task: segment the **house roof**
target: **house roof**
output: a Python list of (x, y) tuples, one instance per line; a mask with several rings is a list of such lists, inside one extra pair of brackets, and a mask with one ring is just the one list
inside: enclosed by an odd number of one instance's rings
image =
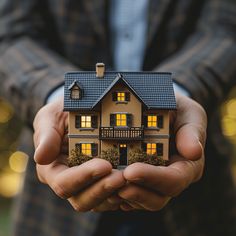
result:
[[(97, 78), (95, 72), (70, 72), (65, 74), (64, 99), (64, 111), (88, 110), (92, 110), (106, 95), (117, 83), (122, 82), (128, 87), (128, 89), (138, 97), (148, 109), (176, 109), (176, 104), (172, 81), (171, 77), (171, 73), (149, 72), (112, 72), (106, 71), (103, 78)], [(80, 100), (72, 99), (71, 100), (70, 93), (71, 86), (76, 83), (83, 89), (83, 96)]]

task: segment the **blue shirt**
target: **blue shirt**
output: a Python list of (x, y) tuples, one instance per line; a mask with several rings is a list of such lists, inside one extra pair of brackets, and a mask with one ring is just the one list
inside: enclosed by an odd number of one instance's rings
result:
[(110, 16), (109, 23), (110, 21), (111, 44), (112, 48), (114, 65), (114, 69), (118, 71), (138, 71), (142, 70), (143, 62), (146, 46), (146, 39), (148, 24), (148, 12), (149, 0), (111, 0), (110, 11)]
[[(111, 43), (114, 65), (114, 70), (121, 71), (138, 71), (142, 70), (144, 57), (145, 56), (146, 42), (148, 26), (148, 14), (149, 0), (111, 0), (110, 7), (110, 17), (109, 21)], [(46, 102), (49, 103), (53, 101), (63, 94), (63, 87), (60, 87), (50, 94)], [(174, 83), (174, 89), (184, 95), (189, 96), (189, 93), (181, 87)]]

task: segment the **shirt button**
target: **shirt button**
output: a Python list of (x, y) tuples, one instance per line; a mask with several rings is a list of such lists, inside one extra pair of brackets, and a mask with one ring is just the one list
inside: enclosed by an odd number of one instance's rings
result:
[(125, 34), (124, 32), (124, 38), (127, 39), (132, 39), (132, 35), (130, 33), (126, 32)]

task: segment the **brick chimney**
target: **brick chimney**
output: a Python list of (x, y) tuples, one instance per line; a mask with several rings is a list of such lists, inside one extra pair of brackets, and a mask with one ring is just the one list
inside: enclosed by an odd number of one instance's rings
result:
[(104, 76), (105, 70), (105, 64), (103, 63), (97, 63), (96, 66), (96, 77), (101, 78), (105, 77)]

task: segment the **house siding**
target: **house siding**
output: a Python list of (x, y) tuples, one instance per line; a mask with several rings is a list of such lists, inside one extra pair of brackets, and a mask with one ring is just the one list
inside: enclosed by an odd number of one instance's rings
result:
[(116, 85), (107, 95), (102, 101), (101, 110), (102, 115), (101, 126), (104, 127), (109, 127), (110, 125), (110, 114), (115, 113), (119, 113), (119, 112), (123, 113), (126, 112), (130, 114), (132, 114), (132, 127), (141, 127), (141, 121), (142, 105), (141, 103), (131, 91), (130, 94), (130, 101), (123, 103), (116, 102), (112, 100), (112, 93), (117, 91), (121, 91), (128, 92), (129, 90), (120, 85)]

